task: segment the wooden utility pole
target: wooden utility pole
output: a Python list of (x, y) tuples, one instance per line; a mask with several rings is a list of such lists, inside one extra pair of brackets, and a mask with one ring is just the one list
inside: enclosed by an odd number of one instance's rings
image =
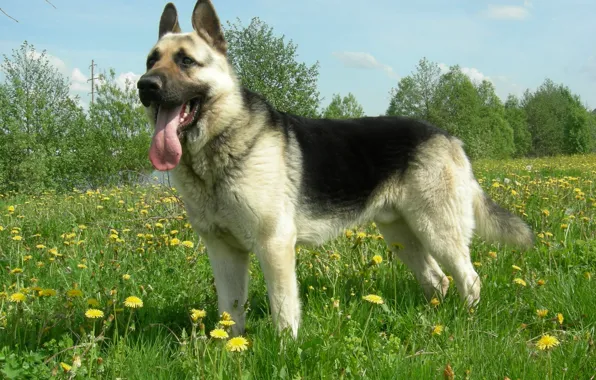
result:
[(87, 82), (91, 81), (91, 104), (95, 103), (94, 102), (95, 88), (95, 79), (97, 79), (94, 75), (94, 67), (97, 65), (93, 62), (95, 61), (93, 59), (92, 62), (90, 66), (91, 72), (91, 78), (87, 80)]

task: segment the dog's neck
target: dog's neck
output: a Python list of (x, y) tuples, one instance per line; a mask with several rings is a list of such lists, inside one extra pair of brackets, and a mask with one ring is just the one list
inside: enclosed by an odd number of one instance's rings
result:
[(180, 165), (184, 166), (183, 170), (192, 172), (206, 187), (212, 187), (231, 173), (250, 148), (250, 142), (258, 132), (251, 127), (250, 113), (244, 106), (242, 93), (238, 91), (210, 99), (204, 106), (205, 111), (198, 123), (198, 128), (189, 131), (182, 145), (183, 149), (182, 159)]

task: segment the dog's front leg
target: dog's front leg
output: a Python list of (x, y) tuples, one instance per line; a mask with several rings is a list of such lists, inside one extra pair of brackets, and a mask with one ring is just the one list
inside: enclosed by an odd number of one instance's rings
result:
[(214, 275), (218, 300), (218, 307), (220, 315), (225, 311), (229, 313), (235, 323), (232, 327), (232, 335), (236, 336), (244, 333), (245, 329), (245, 305), (247, 301), (248, 291), (248, 282), (249, 256), (248, 252), (236, 249), (220, 239), (208, 237), (203, 239), (206, 247)]
[(296, 338), (300, 321), (300, 303), (295, 268), (295, 244), (296, 238), (293, 234), (289, 236), (282, 236), (270, 237), (260, 242), (258, 247), (255, 252), (260, 262), (261, 267), (263, 271), (267, 287), (273, 321), (279, 332), (289, 328), (294, 338)]

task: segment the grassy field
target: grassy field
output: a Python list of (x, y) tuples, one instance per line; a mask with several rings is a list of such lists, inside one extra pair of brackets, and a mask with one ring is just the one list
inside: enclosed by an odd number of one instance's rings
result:
[[(298, 341), (275, 335), (270, 316), (265, 284), (257, 262), (253, 256), (245, 352), (229, 351), (231, 342), (211, 337), (211, 331), (221, 327), (211, 270), (200, 239), (192, 232), (173, 189), (156, 186), (106, 189), (58, 195), (49, 193), (35, 197), (2, 195), (0, 204), (0, 378), (193, 379), (227, 378), (276, 379), (362, 378), (371, 379), (593, 379), (596, 374), (595, 332), (596, 328), (596, 155), (580, 157), (474, 163), (474, 169), (483, 187), (496, 201), (528, 220), (537, 235), (535, 248), (522, 252), (474, 241), (471, 257), (483, 281), (481, 302), (475, 311), (464, 308), (453, 285), (445, 299), (426, 301), (412, 274), (388, 252), (374, 225), (360, 226), (336, 240), (317, 248), (299, 247), (297, 258), (304, 319)], [(368, 303), (363, 297), (372, 294), (382, 297), (384, 304)]]

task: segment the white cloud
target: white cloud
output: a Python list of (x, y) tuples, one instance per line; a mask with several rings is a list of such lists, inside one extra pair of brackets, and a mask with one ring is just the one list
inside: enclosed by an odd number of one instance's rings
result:
[[(63, 74), (67, 74), (68, 72), (67, 66), (65, 62), (59, 58), (45, 52), (45, 57), (51, 65), (55, 67), (59, 72)], [(39, 59), (42, 55), (43, 54), (35, 50), (30, 53), (32, 54), (31, 55), (32, 59)]]
[(484, 80), (486, 80), (492, 82), (491, 78), (485, 75), (477, 69), (475, 68), (471, 68), (464, 67), (460, 69), (463, 71), (462, 72), (466, 75), (475, 83), (480, 83)]
[[(476, 83), (480, 83), (484, 80), (491, 82), (495, 82), (488, 76), (487, 76), (475, 68), (464, 67), (460, 67), (461, 72), (469, 77), (472, 82)], [(450, 68), (447, 64), (443, 63), (438, 64), (440, 70), (442, 74), (449, 72)]]
[(128, 73), (123, 73), (118, 76), (116, 80), (117, 85), (122, 88), (126, 88), (127, 81), (134, 88), (136, 88), (136, 83), (139, 79), (141, 76), (140, 74), (136, 74), (132, 72), (126, 72)]
[(389, 77), (396, 79), (398, 78), (398, 75), (396, 74), (391, 66), (384, 64), (378, 61), (375, 57), (368, 53), (362, 52), (342, 52), (335, 52), (332, 54), (348, 67), (355, 68), (370, 69), (377, 70), (381, 70), (385, 72)]
[(527, 18), (530, 14), (528, 8), (532, 4), (526, 2), (524, 6), (504, 6), (490, 5), (486, 11), (486, 15), (491, 18), (495, 19), (508, 20), (523, 20)]
[[(89, 78), (78, 68), (74, 68), (70, 76), (71, 84), (70, 88), (71, 92), (80, 93), (91, 93), (91, 84), (88, 80)], [(127, 73), (122, 73), (115, 78), (116, 85), (122, 89), (125, 89), (127, 82), (134, 88), (136, 88), (136, 83), (141, 75), (130, 72), (125, 72)], [(104, 80), (97, 78), (95, 82), (96, 89), (102, 86), (105, 82)]]
[(88, 78), (83, 74), (79, 68), (75, 68), (71, 74), (71, 83), (70, 90), (73, 92), (90, 92), (90, 85), (87, 81)]

